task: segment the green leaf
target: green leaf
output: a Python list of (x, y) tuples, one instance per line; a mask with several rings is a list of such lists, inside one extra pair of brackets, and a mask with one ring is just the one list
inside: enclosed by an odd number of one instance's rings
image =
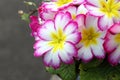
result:
[(62, 64), (60, 68), (55, 70), (56, 69), (50, 68), (47, 67), (46, 70), (51, 73), (54, 74), (56, 74), (62, 78), (62, 80), (76, 80), (77, 74), (76, 73), (75, 64), (70, 65)]
[(95, 67), (90, 67), (86, 68), (85, 65), (88, 66), (90, 65), (88, 64), (81, 63), (79, 69), (80, 67), (80, 77), (81, 79), (79, 80), (120, 80), (120, 65), (113, 67), (108, 63), (106, 61), (102, 62), (102, 63)]
[(103, 62), (103, 60), (93, 59), (91, 62), (87, 63), (82, 63), (82, 66), (85, 70), (85, 68), (89, 69), (87, 68), (95, 67), (99, 65)]
[(21, 19), (27, 22), (31, 22), (29, 20), (29, 14), (27, 13), (25, 13), (21, 15)]

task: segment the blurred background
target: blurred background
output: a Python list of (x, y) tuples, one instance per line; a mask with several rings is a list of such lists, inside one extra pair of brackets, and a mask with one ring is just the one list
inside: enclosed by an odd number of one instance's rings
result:
[[(33, 56), (33, 52), (34, 52), (32, 47), (34, 43), (34, 39), (30, 36), (30, 32), (31, 32), (27, 23), (21, 20), (20, 17), (17, 12), (18, 12), (18, 10), (22, 9), (26, 11), (26, 7), (23, 2), (23, 0), (0, 0), (0, 80), (50, 80), (50, 74), (46, 72), (42, 62), (41, 58), (36, 58)], [(39, 3), (41, 1), (39, 0), (32, 0)]]

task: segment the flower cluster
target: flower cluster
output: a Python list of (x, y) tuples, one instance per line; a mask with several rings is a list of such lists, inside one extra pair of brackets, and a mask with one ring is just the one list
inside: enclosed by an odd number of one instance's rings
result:
[(120, 1), (118, 0), (52, 0), (49, 2), (43, 2), (38, 9), (38, 17), (34, 16), (29, 17), (31, 20), (30, 27), (32, 30), (32, 36), (35, 37), (35, 41), (34, 48), (35, 49), (34, 56), (38, 57), (41, 56), (43, 57), (44, 64), (49, 67), (58, 68), (60, 67), (61, 62), (68, 64), (72, 64), (75, 60), (80, 60), (84, 62), (88, 62), (92, 60), (94, 58), (101, 59), (105, 59), (103, 58), (107, 57), (110, 64), (113, 65), (117, 65), (120, 61)]

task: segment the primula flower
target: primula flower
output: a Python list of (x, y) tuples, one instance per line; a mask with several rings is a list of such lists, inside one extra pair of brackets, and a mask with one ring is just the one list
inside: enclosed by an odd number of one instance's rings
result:
[[(104, 46), (105, 49), (108, 54), (108, 61), (113, 65), (117, 65), (120, 61), (120, 29), (119, 31), (120, 27), (120, 23), (117, 23), (113, 25), (109, 30), (107, 34), (105, 39)], [(116, 29), (115, 30), (115, 28), (116, 28)]]
[(82, 59), (82, 61), (87, 62), (88, 62), (94, 57), (95, 57), (99, 59), (103, 59), (105, 56), (105, 52), (103, 46), (104, 39), (103, 39), (105, 35), (105, 32), (101, 31), (98, 27), (97, 25), (98, 21), (98, 18), (95, 17), (88, 14), (86, 15), (78, 15), (76, 21), (77, 19), (77, 21), (79, 25), (79, 30), (81, 33), (82, 40), (80, 41), (78, 45), (77, 45), (79, 49), (78, 50), (78, 59)]
[(60, 12), (56, 14), (54, 20), (49, 20), (45, 21), (45, 23), (41, 26), (43, 27), (39, 28), (38, 32), (38, 36), (39, 36), (41, 40), (37, 41), (34, 46), (34, 47), (36, 50), (34, 54), (36, 56), (43, 56), (43, 59), (46, 66), (50, 66), (54, 68), (58, 68), (60, 65), (60, 63), (61, 61), (67, 64), (70, 64), (74, 62), (73, 57), (76, 57), (77, 53), (77, 51), (75, 45), (80, 41), (81, 37), (80, 32), (78, 32), (78, 26), (76, 22), (71, 20), (71, 16), (69, 12), (65, 13)]
[(89, 11), (89, 13), (95, 16), (98, 16), (99, 18), (99, 23), (98, 24), (101, 29), (102, 30), (106, 30), (115, 23), (119, 21), (120, 21), (120, 1), (118, 0), (86, 0), (87, 2), (86, 7)]
[(46, 9), (48, 9), (52, 11), (57, 11), (61, 9), (63, 9), (68, 6), (72, 4), (80, 4), (84, 2), (84, 0), (54, 0), (51, 2), (44, 2), (43, 5)]

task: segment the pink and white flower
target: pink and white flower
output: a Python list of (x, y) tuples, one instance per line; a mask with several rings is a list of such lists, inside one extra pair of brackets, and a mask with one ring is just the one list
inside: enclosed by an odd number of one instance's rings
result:
[(98, 20), (99, 23), (98, 24), (101, 29), (102, 30), (106, 30), (115, 23), (120, 21), (120, 1), (118, 0), (86, 0), (87, 2), (86, 7), (89, 11), (89, 13), (95, 16), (99, 17), (99, 22)]
[(87, 62), (88, 62), (95, 57), (99, 59), (104, 59), (105, 57), (105, 52), (103, 46), (104, 39), (105, 33), (106, 32), (101, 31), (98, 27), (97, 22), (98, 24), (98, 18), (95, 17), (91, 15), (87, 14), (88, 15), (78, 15), (76, 20), (77, 20), (78, 25), (79, 23), (79, 30), (81, 33), (81, 35), (82, 39), (77, 46), (78, 48), (78, 59), (82, 59), (82, 61)]
[(60, 63), (61, 61), (67, 64), (70, 64), (74, 62), (73, 57), (76, 57), (77, 55), (77, 51), (75, 45), (80, 41), (81, 37), (80, 31), (79, 33), (78, 30), (78, 26), (76, 22), (72, 20), (72, 18), (70, 14), (70, 13), (67, 12), (65, 13), (60, 12), (56, 14), (54, 20), (49, 20), (45, 21), (45, 23), (41, 26), (43, 27), (39, 28), (38, 32), (38, 36), (39, 36), (41, 40), (37, 41), (34, 46), (35, 51), (34, 56), (38, 57), (39, 56), (43, 56), (43, 58), (45, 65), (49, 67), (50, 66), (54, 68), (58, 68), (60, 65)]
[[(108, 54), (108, 60), (113, 66), (117, 65), (120, 61), (120, 31), (118, 30), (117, 29), (119, 29), (120, 25), (120, 23), (117, 23), (113, 25), (109, 30), (105, 38), (104, 47), (106, 51)], [(116, 29), (115, 29), (115, 28), (116, 28)]]
[(63, 9), (68, 6), (71, 5), (76, 4), (80, 4), (84, 2), (84, 0), (54, 0), (51, 2), (44, 2), (43, 5), (46, 9), (48, 9), (52, 11), (57, 11), (61, 9)]

